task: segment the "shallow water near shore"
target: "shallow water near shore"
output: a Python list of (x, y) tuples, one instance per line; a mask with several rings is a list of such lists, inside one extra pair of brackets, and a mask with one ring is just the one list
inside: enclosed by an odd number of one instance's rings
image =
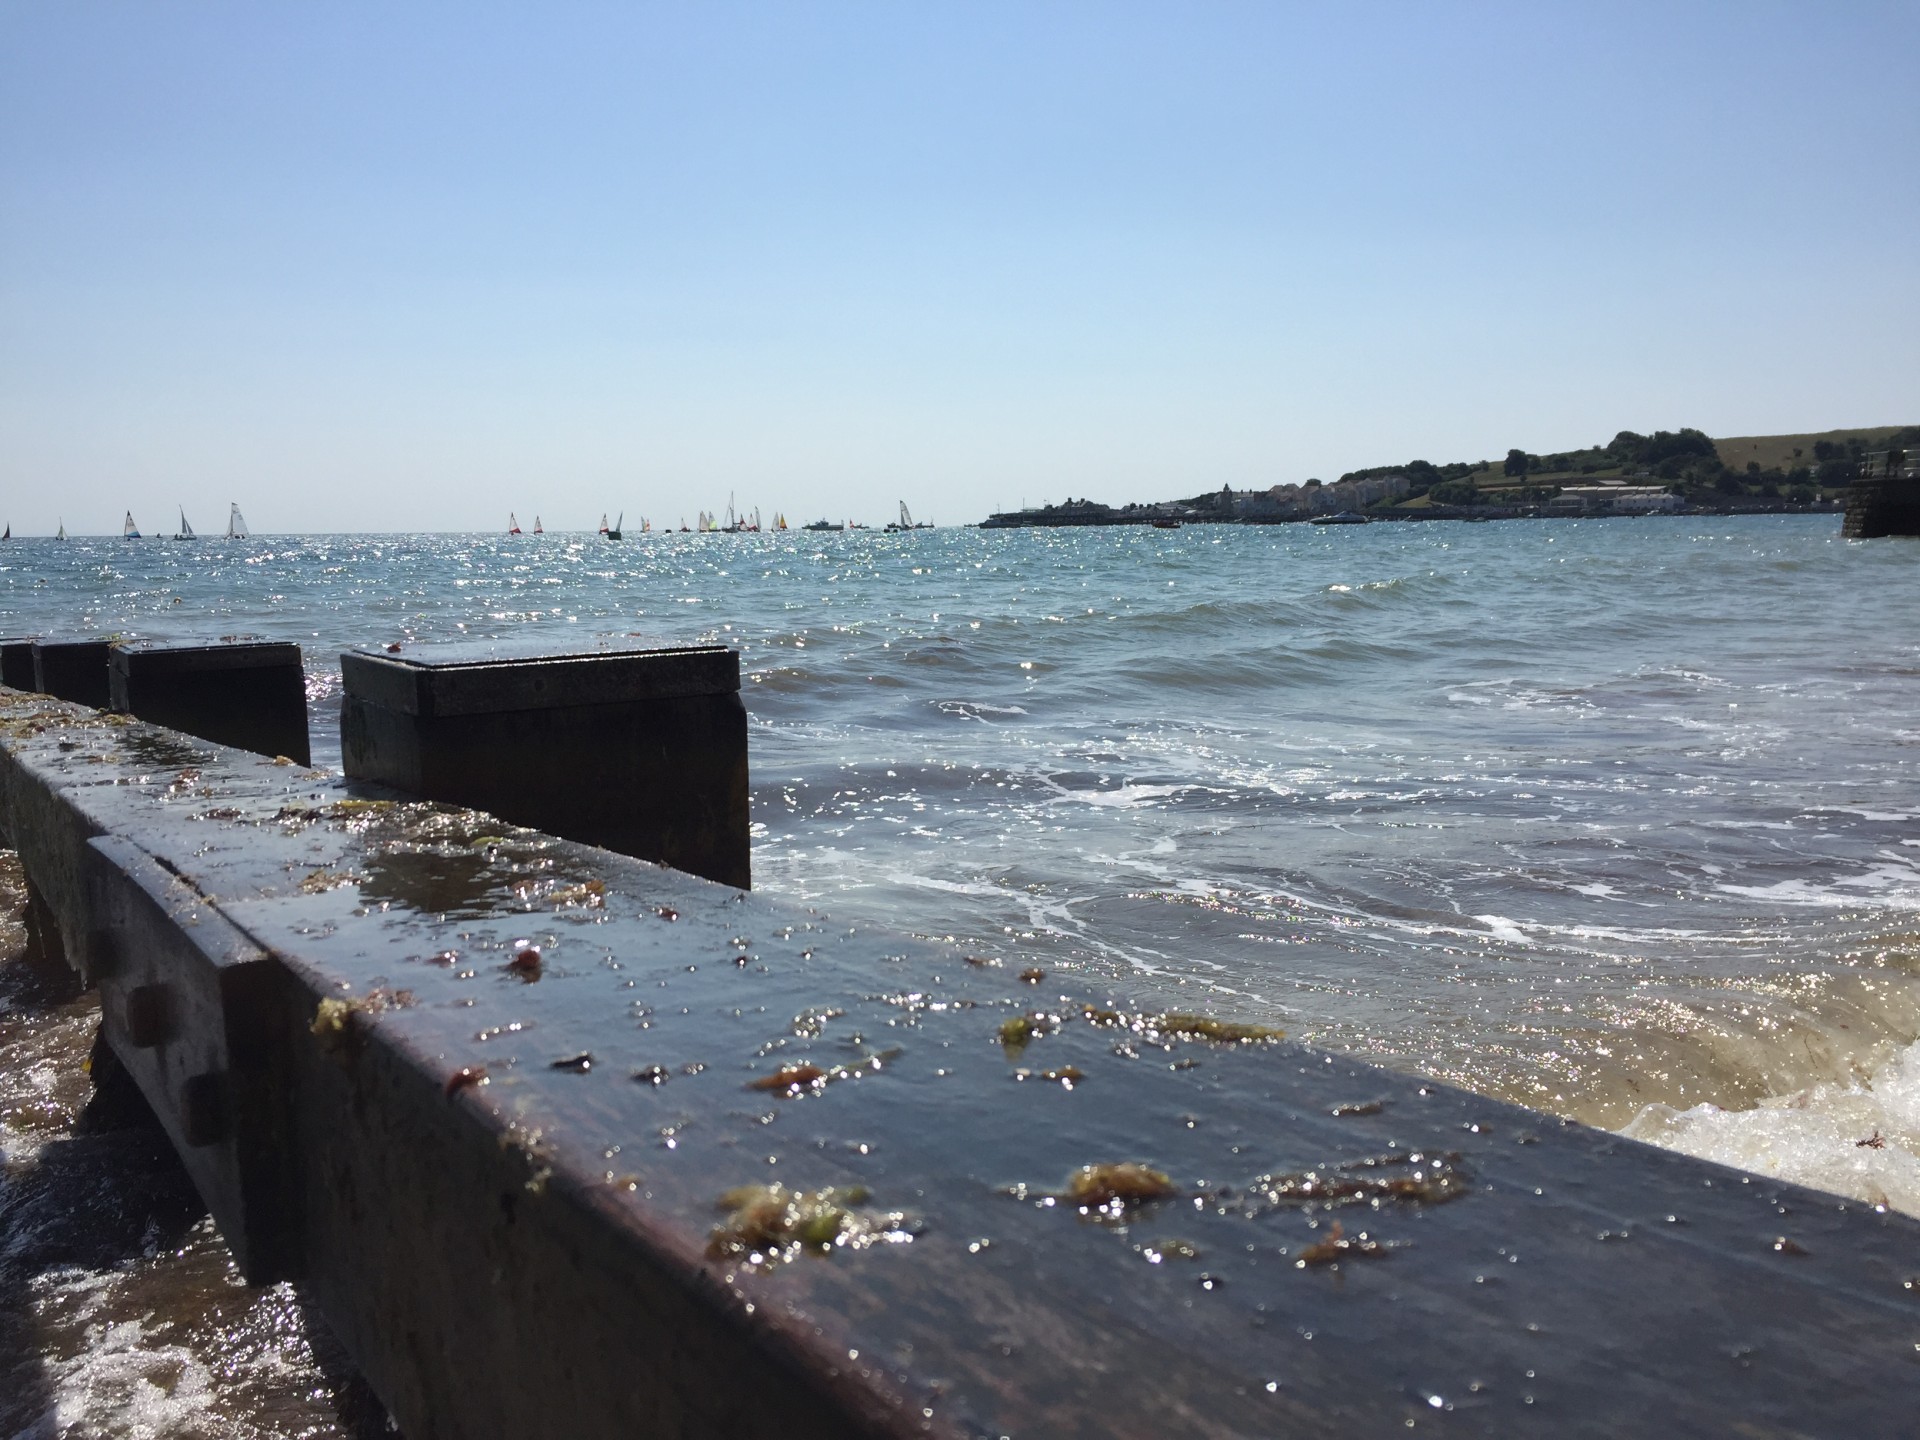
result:
[(306, 646), (317, 761), (336, 761), (337, 650), (353, 643), (538, 635), (560, 644), (610, 633), (725, 642), (741, 648), (752, 746), (756, 887), (893, 926), (1101, 979), (1117, 992), (1283, 1025), (1296, 1037), (1714, 1158), (1920, 1213), (1920, 545), (1845, 542), (1832, 516), (1149, 530), (724, 535), (315, 537), (234, 542), (13, 542), (0, 553), (0, 629), (189, 637), (249, 632)]

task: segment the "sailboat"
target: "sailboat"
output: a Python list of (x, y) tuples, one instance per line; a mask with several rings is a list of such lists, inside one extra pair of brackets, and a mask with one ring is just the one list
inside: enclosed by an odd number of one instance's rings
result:
[(123, 525), (123, 539), (135, 540), (142, 538), (141, 534), (136, 525), (130, 511), (127, 511)]
[(614, 525), (609, 529), (602, 529), (605, 536), (610, 540), (617, 541), (623, 539), (622, 527), (624, 519), (624, 512), (621, 512)]
[(605, 513), (603, 512), (602, 518), (597, 532), (603, 537), (609, 537), (610, 530)]
[(180, 530), (173, 538), (177, 541), (189, 541), (197, 538), (185, 516), (183, 507), (180, 507)]
[(783, 513), (776, 512), (775, 527), (775, 531), (785, 531), (789, 528)]
[(58, 541), (66, 541), (68, 537), (65, 531), (63, 517), (59, 524), (58, 530), (55, 539)]
[(901, 501), (899, 505), (899, 520), (895, 523), (890, 523), (884, 528), (888, 532), (901, 532), (935, 528), (929, 523), (915, 523), (905, 502)]
[(541, 521), (540, 516), (536, 513), (536, 522), (532, 533), (537, 535), (545, 533)]
[(5, 526), (4, 532), (0, 532), (0, 541), (10, 541), (11, 537), (10, 521)]
[(514, 536), (521, 535), (522, 532), (514, 515), (510, 510), (508, 536)]
[(230, 516), (228, 528), (226, 533), (228, 539), (248, 538), (250, 533), (236, 502), (230, 502)]
[(650, 533), (650, 522), (647, 518), (643, 516), (641, 527), (641, 533)]

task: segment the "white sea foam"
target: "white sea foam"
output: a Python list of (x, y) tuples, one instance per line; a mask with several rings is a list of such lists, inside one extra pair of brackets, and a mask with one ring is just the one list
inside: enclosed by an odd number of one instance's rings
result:
[(1649, 1105), (1620, 1131), (1629, 1137), (1760, 1174), (1920, 1215), (1920, 1044), (1896, 1053), (1863, 1081), (1851, 1084), (1820, 1083), (1736, 1112), (1705, 1104), (1681, 1111), (1665, 1105)]
[(1720, 892), (1781, 904), (1832, 908), (1857, 906), (1870, 897), (1873, 904), (1901, 910), (1920, 910), (1920, 872), (1902, 863), (1875, 865), (1856, 875), (1840, 877), (1826, 884), (1795, 878), (1765, 886), (1717, 885)]

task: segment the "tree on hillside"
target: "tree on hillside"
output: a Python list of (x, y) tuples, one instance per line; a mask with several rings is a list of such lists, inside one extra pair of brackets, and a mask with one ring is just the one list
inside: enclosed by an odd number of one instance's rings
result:
[(1522, 450), (1515, 448), (1509, 450), (1503, 466), (1504, 474), (1509, 477), (1522, 478), (1528, 473), (1530, 461), (1529, 456)]
[(1656, 467), (1669, 460), (1694, 461), (1718, 461), (1717, 450), (1709, 437), (1697, 429), (1683, 428), (1676, 432), (1657, 431), (1649, 437), (1629, 431), (1619, 432), (1605, 448), (1609, 453), (1628, 463)]

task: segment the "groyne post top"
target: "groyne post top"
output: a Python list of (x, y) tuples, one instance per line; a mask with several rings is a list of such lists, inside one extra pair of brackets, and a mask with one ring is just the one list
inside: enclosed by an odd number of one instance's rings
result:
[(111, 641), (103, 637), (51, 637), (34, 640), (34, 691), (98, 709), (107, 709), (110, 703), (108, 664)]
[(310, 762), (305, 683), (300, 646), (237, 635), (214, 641), (189, 642), (138, 640), (115, 645), (108, 660), (112, 708), (185, 733), (268, 756), (283, 755), (302, 765)]
[[(213, 1111), (225, 1128), (195, 1130), (259, 1244), (281, 1243), (407, 1434), (1359, 1435), (1437, 1425), (1504, 1434), (1906, 1433), (1920, 1321), (1920, 1224), (1301, 1047), (1209, 1017), (1141, 1009), (1084, 974), (1022, 970), (525, 830), (456, 806), (409, 801), (35, 697), (0, 696), (0, 796), (16, 834), (62, 822), (127, 844), (83, 846), (128, 927), (213, 911), (216, 940), (180, 957), (200, 1001), (127, 1007), (116, 1048), (154, 1016), (223, 1015), (224, 1044), (145, 1072), (188, 1130), (189, 1080), (220, 1070), (236, 1078), (200, 1096), (280, 1095), (282, 1105)], [(290, 1237), (252, 1219), (258, 1205), (295, 1218)], [(174, 984), (161, 969), (128, 968), (126, 982)]]
[(744, 888), (750, 884), (747, 735), (737, 653), (724, 646), (674, 646), (625, 637), (557, 650), (532, 642), (362, 648), (343, 653), (342, 752), (347, 775), (388, 784), (415, 795), (483, 808), (522, 824)]

